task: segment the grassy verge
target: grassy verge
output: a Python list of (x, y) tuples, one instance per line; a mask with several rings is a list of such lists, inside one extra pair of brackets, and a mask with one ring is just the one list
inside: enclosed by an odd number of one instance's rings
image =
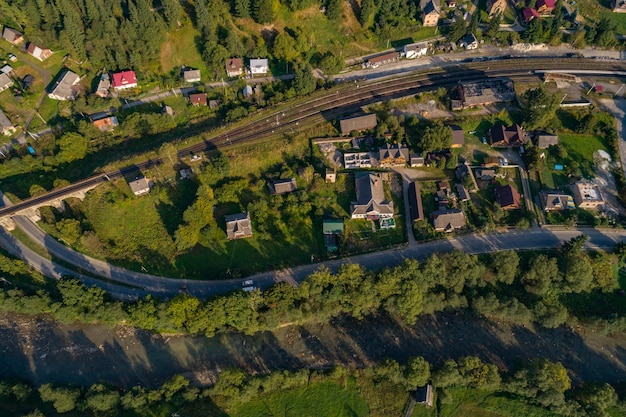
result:
[[(520, 416), (533, 417), (557, 417), (557, 415), (542, 408), (529, 404), (524, 399), (501, 393), (480, 390), (468, 388), (453, 388), (447, 390), (449, 402), (440, 405), (438, 416), (443, 417), (516, 417)], [(413, 416), (420, 415), (414, 413)]]

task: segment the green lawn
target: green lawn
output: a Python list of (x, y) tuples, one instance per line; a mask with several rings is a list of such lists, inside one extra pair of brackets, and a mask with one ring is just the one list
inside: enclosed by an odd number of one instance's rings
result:
[(276, 416), (289, 417), (362, 417), (370, 415), (366, 400), (360, 395), (357, 385), (349, 380), (345, 387), (333, 382), (323, 382), (315, 383), (309, 386), (292, 390), (273, 393), (269, 395), (262, 395), (230, 412), (230, 417), (272, 417)]
[(600, 18), (605, 17), (609, 18), (609, 20), (617, 26), (615, 33), (618, 34), (626, 34), (626, 14), (620, 13), (613, 13), (611, 10), (611, 0), (576, 0), (576, 5), (579, 9), (580, 14), (585, 18), (588, 23), (597, 22)]
[(609, 150), (605, 139), (599, 136), (580, 134), (562, 133), (564, 134), (559, 134), (559, 141), (567, 151), (568, 155), (566, 159), (565, 164), (575, 161), (579, 164), (582, 172), (585, 177), (593, 176), (593, 153), (598, 150), (604, 150), (609, 152)]
[(203, 79), (205, 81), (209, 80), (209, 75), (207, 71), (206, 65), (199, 52), (195, 39), (200, 35), (193, 26), (189, 25), (178, 30), (170, 31), (167, 35), (165, 41), (161, 48), (160, 62), (162, 71), (167, 73), (174, 69), (178, 69), (182, 66), (188, 66), (201, 70)]
[(539, 407), (530, 404), (522, 398), (512, 396), (504, 394), (467, 388), (453, 388), (448, 390), (451, 401), (447, 404), (443, 404), (440, 408), (438, 416), (443, 417), (517, 417), (521, 416), (528, 417), (555, 417), (558, 415)]

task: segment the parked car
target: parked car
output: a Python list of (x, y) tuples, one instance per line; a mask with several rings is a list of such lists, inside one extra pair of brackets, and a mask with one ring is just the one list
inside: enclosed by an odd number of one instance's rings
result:
[(252, 286), (245, 286), (247, 287), (243, 287), (243, 290), (247, 292), (251, 292), (252, 291), (256, 288)]
[(254, 284), (253, 280), (246, 280), (244, 281), (243, 281), (242, 285), (245, 286), (252, 286)]

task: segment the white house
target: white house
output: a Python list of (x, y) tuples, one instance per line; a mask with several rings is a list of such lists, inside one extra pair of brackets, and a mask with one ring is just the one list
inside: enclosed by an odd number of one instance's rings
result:
[(413, 59), (418, 58), (427, 54), (428, 50), (428, 43), (415, 43), (413, 44), (405, 45), (403, 51), (405, 58), (409, 59)]
[(478, 48), (478, 42), (476, 38), (472, 33), (468, 33), (467, 35), (462, 38), (459, 42), (459, 47), (463, 47), (467, 50), (476, 49)]
[(269, 68), (268, 59), (250, 59), (249, 66), (251, 75), (265, 75), (269, 72)]
[(0, 133), (4, 134), (5, 135), (9, 135), (15, 132), (16, 128), (15, 127), (1, 109), (0, 110)]

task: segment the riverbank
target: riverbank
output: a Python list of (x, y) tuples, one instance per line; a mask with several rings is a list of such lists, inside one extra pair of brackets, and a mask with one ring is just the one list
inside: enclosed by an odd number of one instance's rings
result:
[(584, 380), (615, 382), (626, 380), (626, 336), (608, 337), (586, 330), (575, 331), (564, 327), (552, 330), (536, 329), (493, 322), (469, 315), (449, 313), (421, 317), (413, 327), (402, 325), (385, 316), (372, 317), (366, 320), (340, 319), (326, 325), (288, 326), (273, 332), (266, 332), (251, 336), (236, 334), (221, 335), (211, 338), (202, 337), (155, 335), (124, 326), (110, 328), (100, 325), (63, 325), (50, 319), (8, 314), (0, 315), (0, 373), (5, 377), (19, 377), (37, 385), (50, 382), (88, 386), (95, 382), (107, 382), (124, 388), (138, 384), (154, 388), (175, 374), (182, 374), (201, 386), (211, 383), (217, 372), (229, 366), (237, 366), (250, 371), (263, 373), (275, 369), (324, 368), (337, 364), (356, 367), (370, 364), (388, 357), (403, 361), (410, 356), (422, 356), (434, 365), (440, 365), (444, 360), (473, 354), (506, 370), (520, 360), (529, 360), (538, 357), (560, 362), (571, 371), (571, 376), (575, 383)]

